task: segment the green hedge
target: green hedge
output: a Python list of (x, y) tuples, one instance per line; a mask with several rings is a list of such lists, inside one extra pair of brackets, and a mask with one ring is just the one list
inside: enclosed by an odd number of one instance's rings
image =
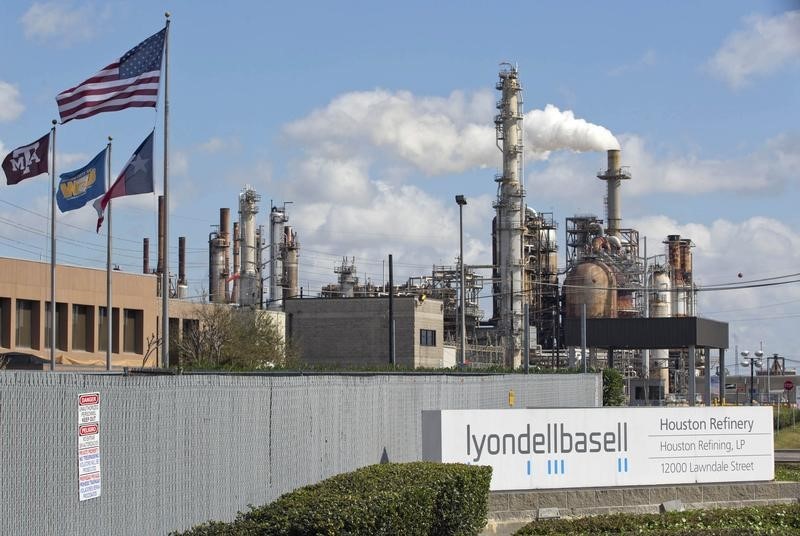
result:
[(491, 467), (415, 462), (404, 464), (385, 464), (369, 466), (350, 473), (338, 475), (316, 484), (287, 493), (272, 503), (239, 514), (233, 523), (212, 522), (197, 526), (183, 536), (280, 535), (294, 536), (317, 535), (388, 536), (395, 535), (468, 536), (477, 535), (486, 523), (488, 494), (491, 475)]
[(614, 514), (572, 519), (542, 520), (533, 522), (516, 532), (514, 536), (553, 535), (639, 534), (650, 536), (684, 535), (711, 536), (739, 536), (800, 534), (800, 504), (791, 504), (732, 509), (698, 510), (660, 514)]

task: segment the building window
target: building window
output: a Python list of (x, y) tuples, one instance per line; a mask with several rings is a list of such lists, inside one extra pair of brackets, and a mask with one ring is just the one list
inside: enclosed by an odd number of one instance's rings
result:
[(73, 304), (72, 319), (72, 350), (93, 351), (93, 307), (88, 305)]
[(436, 330), (420, 329), (420, 346), (436, 346)]
[(144, 311), (140, 310), (124, 309), (123, 338), (123, 352), (142, 354), (143, 352), (142, 344), (143, 330), (142, 320)]
[[(98, 312), (98, 351), (106, 352), (108, 348), (108, 335), (107, 312), (107, 308), (100, 306)], [(119, 308), (113, 308), (112, 345), (112, 353), (119, 353)]]
[(6, 348), (10, 348), (11, 318), (11, 298), (0, 298), (0, 346)]
[[(56, 349), (66, 351), (67, 347), (67, 304), (57, 302), (55, 311), (56, 321), (56, 329), (55, 333), (56, 339)], [(45, 335), (44, 348), (50, 348), (51, 340), (51, 326), (52, 322), (51, 311), (51, 306), (50, 302), (45, 302)]]
[(36, 337), (36, 332), (38, 329), (38, 321), (35, 328), (34, 323), (36, 316), (34, 312), (36, 303), (31, 300), (18, 300), (16, 302), (16, 347), (33, 348)]
[(199, 331), (199, 320), (195, 319), (184, 319), (183, 324), (182, 339), (189, 339), (194, 338)]

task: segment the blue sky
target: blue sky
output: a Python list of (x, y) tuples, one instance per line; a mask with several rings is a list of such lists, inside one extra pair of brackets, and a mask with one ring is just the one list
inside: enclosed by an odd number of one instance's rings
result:
[[(170, 39), (171, 266), (177, 266), (177, 235), (188, 237), (190, 293), (199, 295), (207, 285), (207, 238), (223, 205), (235, 214), (238, 192), (249, 183), (263, 196), (259, 223), (265, 224), (270, 202), (291, 202), (288, 212), (301, 244), (301, 284), (312, 294), (335, 279), (332, 268), (342, 256), (355, 256), (360, 277), (383, 281), (383, 259), (393, 253), (399, 278), (430, 273), (432, 264), (454, 264), (458, 246), (458, 212), (452, 196), (465, 193), (466, 263), (490, 263), (490, 224), (499, 156), (492, 137), (498, 63), (517, 62), (525, 91), (528, 205), (554, 214), (560, 226), (574, 213), (604, 214), (602, 182), (593, 177), (605, 164), (604, 146), (616, 137), (634, 177), (622, 189), (623, 223), (648, 236), (649, 254), (659, 253), (666, 234), (681, 234), (695, 240), (695, 279), (699, 285), (773, 277), (800, 272), (800, 218), (796, 209), (800, 160), (800, 4), (785, 1), (651, 2), (507, 2), (503, 4), (410, 1), (395, 5), (370, 2), (230, 2), (221, 7), (217, 2), (5, 2), (0, 37), (0, 149), (4, 152), (44, 135), (56, 114), (55, 95), (99, 70), (162, 26), (164, 9), (173, 12)], [(800, 287), (793, 285), (699, 294), (700, 314), (731, 322), (731, 346), (776, 352), (800, 361)], [(113, 136), (114, 174), (155, 124), (157, 160), (162, 157), (162, 111), (139, 109), (104, 114), (58, 127), (59, 171), (83, 166)], [(48, 260), (47, 217), (48, 179), (43, 176), (3, 190), (0, 200), (0, 255)], [(155, 262), (155, 196), (145, 195), (115, 201), (114, 262), (127, 272), (141, 269), (141, 238), (150, 236)], [(87, 207), (58, 216), (59, 262), (100, 267), (105, 263), (105, 237), (94, 235), (95, 211)]]

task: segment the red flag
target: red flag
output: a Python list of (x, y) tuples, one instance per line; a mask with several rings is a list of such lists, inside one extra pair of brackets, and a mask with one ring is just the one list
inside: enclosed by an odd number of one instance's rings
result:
[(25, 179), (31, 178), (43, 173), (49, 173), (49, 145), (50, 135), (49, 133), (38, 140), (28, 145), (17, 148), (10, 152), (5, 158), (2, 163), (2, 167), (5, 173), (8, 185), (13, 185), (18, 183)]

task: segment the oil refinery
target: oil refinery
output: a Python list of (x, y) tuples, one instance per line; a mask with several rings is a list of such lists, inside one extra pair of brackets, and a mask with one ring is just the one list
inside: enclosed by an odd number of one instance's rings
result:
[[(698, 346), (698, 359), (689, 359), (690, 347), (622, 346), (607, 348), (568, 343), (570, 322), (598, 319), (670, 319), (695, 317), (696, 293), (692, 267), (693, 240), (676, 234), (659, 238), (648, 254), (647, 244), (637, 229), (624, 226), (623, 214), (624, 184), (635, 179), (619, 148), (607, 149), (607, 165), (595, 176), (606, 184), (604, 218), (594, 214), (577, 214), (564, 218), (563, 247), (559, 248), (559, 227), (556, 216), (528, 203), (524, 179), (525, 142), (522, 88), (517, 67), (504, 62), (498, 74), (494, 141), (502, 156), (502, 170), (493, 177), (496, 187), (491, 234), (492, 265), (464, 265), (464, 300), (461, 304), (461, 259), (453, 265), (433, 265), (430, 273), (411, 276), (404, 282), (377, 283), (359, 278), (356, 257), (345, 257), (332, 269), (337, 281), (323, 286), (318, 293), (299, 287), (300, 243), (290, 221), (286, 203), (269, 207), (267, 228), (256, 223), (261, 195), (248, 185), (239, 193), (238, 218), (231, 229), (229, 208), (221, 208), (219, 226), (209, 234), (209, 301), (282, 311), (286, 300), (314, 297), (318, 299), (411, 297), (441, 301), (442, 327), (439, 344), (460, 349), (462, 307), (464, 322), (464, 364), (457, 360), (450, 362), (462, 367), (507, 366), (618, 368), (627, 378), (635, 377), (645, 394), (664, 399), (688, 391), (690, 369), (698, 375), (712, 348)], [(491, 316), (480, 307), (482, 298), (491, 298)]]

